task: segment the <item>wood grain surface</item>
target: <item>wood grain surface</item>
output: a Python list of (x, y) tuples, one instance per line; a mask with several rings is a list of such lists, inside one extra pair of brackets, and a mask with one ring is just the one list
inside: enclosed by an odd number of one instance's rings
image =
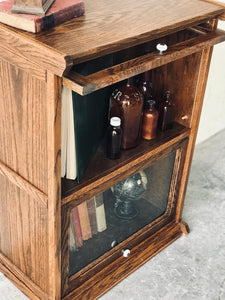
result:
[(23, 70), (28, 72), (31, 76), (36, 78), (39, 80), (46, 81), (46, 70), (42, 69), (40, 66), (40, 65), (32, 63), (28, 60), (20, 56), (15, 53), (11, 52), (11, 56), (9, 51), (2, 47), (0, 47), (1, 59), (6, 60), (4, 61), (8, 62), (13, 65), (23, 69)]
[(48, 247), (48, 235), (45, 233), (48, 232), (47, 212), (47, 208), (41, 205), (25, 192), (10, 182), (7, 178), (0, 175), (1, 192), (0, 195), (0, 210), (1, 214), (0, 221), (0, 245), (1, 253), (10, 260), (10, 262), (14, 265), (27, 277), (38, 286), (46, 293), (48, 293), (48, 257), (46, 254)]
[(43, 292), (43, 290), (37, 285), (17, 267), (5, 256), (1, 253), (0, 254), (0, 269), (3, 274), (14, 284), (30, 298), (28, 299), (37, 300), (41, 299), (44, 300), (48, 300), (49, 298), (47, 293)]
[(216, 17), (220, 15), (224, 12), (224, 8), (201, 0), (161, 0), (160, 2), (156, 0), (124, 0), (121, 4), (121, 1), (117, 0), (112, 1), (108, 0), (85, 0), (86, 11), (85, 16), (79, 17), (58, 26), (50, 30), (37, 34), (28, 33), (21, 30), (14, 29), (5, 25), (0, 25), (0, 41), (3, 46), (9, 50), (30, 60), (39, 64), (60, 76), (65, 73), (75, 64), (110, 53), (148, 41), (156, 37), (162, 36), (182, 29), (186, 27), (198, 24), (210, 18)]
[[(176, 155), (172, 178), (170, 186), (170, 190), (166, 212), (161, 216), (148, 225), (141, 229), (114, 248), (106, 253), (99, 259), (93, 262), (72, 277), (68, 278), (68, 251), (69, 219), (70, 221), (69, 213), (74, 204), (68, 203), (62, 207), (63, 216), (62, 237), (63, 242), (62, 245), (62, 257), (64, 258), (62, 261), (62, 271), (63, 269), (62, 278), (63, 285), (64, 290), (63, 295), (78, 287), (101, 271), (101, 274), (101, 280), (104, 280), (104, 272), (102, 270), (110, 264), (111, 264), (111, 268), (118, 268), (116, 261), (121, 255), (121, 250), (125, 247), (131, 249), (146, 239), (170, 221), (172, 220), (176, 212), (176, 205), (179, 192), (181, 178), (183, 166), (185, 159), (186, 150), (188, 139), (185, 139), (174, 146), (173, 150), (175, 149)], [(161, 159), (173, 151), (172, 150), (170, 146), (166, 151), (164, 150), (157, 156), (157, 160)], [(145, 163), (150, 164), (152, 159), (147, 159)], [(120, 173), (120, 179), (124, 178), (124, 174)], [(139, 166), (138, 170), (142, 169), (143, 166)], [(100, 187), (105, 189), (104, 184)]]
[[(139, 164), (147, 161), (147, 164), (159, 157), (162, 151), (169, 151), (176, 146), (176, 144), (180, 142), (189, 135), (189, 129), (183, 127), (178, 125), (173, 128), (170, 133), (166, 133), (163, 139), (163, 133), (161, 139), (155, 140), (149, 143), (145, 141), (141, 142), (138, 148), (135, 148), (129, 151), (124, 151), (120, 160), (109, 160), (104, 155), (104, 149), (102, 144), (96, 154), (93, 158), (88, 169), (80, 183), (78, 184), (74, 181), (65, 181), (64, 194), (62, 200), (62, 205), (73, 201), (72, 205), (77, 205), (81, 202), (90, 198), (95, 194), (101, 192), (99, 189), (103, 190), (110, 187), (117, 181), (122, 179), (121, 174), (125, 172), (126, 173), (125, 177), (129, 175), (128, 173), (132, 173), (137, 166)], [(65, 193), (68, 195), (65, 198)]]
[[(181, 235), (189, 232), (188, 227), (181, 219), (183, 204), (203, 99), (213, 44), (224, 39), (224, 34), (216, 35), (217, 20), (212, 20), (224, 13), (224, 8), (201, 0), (139, 0), (126, 0), (122, 2), (118, 0), (86, 0), (86, 15), (67, 22), (48, 31), (35, 35), (0, 24), (0, 47), (2, 58), (0, 62), (0, 247), (1, 270), (23, 291), (32, 299), (45, 299), (58, 300), (62, 298), (61, 289), (65, 299), (93, 299), (98, 297), (168, 245)], [(165, 57), (137, 60), (135, 65), (123, 63), (121, 73), (115, 66), (115, 78), (124, 79), (130, 71), (139, 73), (147, 69), (154, 68), (152, 78), (158, 95), (166, 89), (172, 90), (176, 107), (174, 129), (165, 133), (158, 133), (158, 138), (148, 144), (142, 141), (138, 147), (122, 155), (120, 161), (104, 163), (103, 148), (97, 151), (88, 171), (79, 185), (61, 181), (61, 98), (62, 76), (75, 64), (144, 43), (175, 33), (174, 41), (179, 30), (199, 24), (204, 21), (214, 32), (208, 41), (203, 34), (188, 49), (188, 45), (177, 46)], [(68, 279), (68, 248), (69, 214), (71, 208), (127, 177), (174, 150), (177, 150), (169, 198), (169, 205), (166, 214), (122, 243), (132, 245), (132, 255), (127, 259), (118, 255), (121, 249), (117, 248), (86, 269), (79, 274), (75, 274), (72, 279)], [(98, 77), (100, 89), (101, 84), (109, 84), (111, 79), (104, 71)], [(61, 200), (61, 186), (65, 191)]]
[[(83, 76), (79, 74), (74, 71), (69, 72), (66, 77), (63, 78), (63, 84), (69, 88), (82, 95), (85, 95), (107, 86), (142, 73), (148, 70), (156, 68), (192, 54), (198, 52), (203, 49), (216, 44), (225, 40), (225, 34), (222, 30), (218, 30), (215, 32), (210, 32), (206, 34), (184, 41), (168, 47), (168, 49), (164, 55), (159, 55), (156, 50), (149, 54), (139, 57), (133, 59), (101, 71), (91, 74), (87, 76)], [(165, 39), (167, 45), (169, 41), (169, 37)], [(155, 40), (152, 45), (156, 45), (157, 43)]]
[(33, 196), (35, 199), (37, 201), (45, 207), (47, 208), (48, 204), (48, 200), (47, 195), (42, 192), (33, 185), (20, 176), (15, 172), (9, 168), (1, 162), (0, 163), (0, 174), (3, 175), (8, 178), (9, 181), (31, 196)]
[(197, 0), (192, 0), (188, 1), (182, 0), (161, 0), (160, 2), (156, 0), (124, 0), (121, 6), (121, 1), (117, 0), (112, 1), (108, 0), (85, 1), (86, 11), (85, 16), (73, 20), (55, 28), (55, 30), (39, 34), (37, 40), (64, 53), (74, 59), (74, 63), (76, 63), (94, 56), (102, 56), (105, 51), (113, 52), (119, 48), (125, 48), (149, 40), (149, 36), (159, 35), (166, 31), (168, 33), (173, 31), (190, 25), (197, 22), (199, 23), (207, 18), (219, 15), (223, 12), (224, 8), (205, 2)]
[[(220, 6), (225, 8), (225, 3), (221, 1), (213, 0), (203, 0), (205, 1), (213, 4), (220, 5)], [(225, 20), (225, 13), (223, 13), (223, 14), (219, 16), (219, 19), (223, 21)]]
[(6, 165), (11, 169), (47, 195), (47, 153), (46, 144), (47, 140), (46, 121), (46, 108), (45, 93), (46, 91), (45, 82), (38, 80), (29, 73), (20, 68), (1, 60), (0, 63), (0, 104), (0, 161)]
[(48, 176), (48, 243), (49, 265), (49, 271), (48, 275), (49, 285), (49, 293), (50, 299), (60, 300), (61, 296), (61, 86), (62, 88), (61, 79), (49, 71), (47, 74), (47, 91), (46, 100), (48, 101), (47, 114), (47, 144), (46, 144), (48, 151), (48, 168), (47, 172)]
[(93, 277), (88, 280), (76, 290), (63, 297), (63, 300), (80, 299), (96, 299), (105, 292), (120, 281), (126, 277), (132, 272), (162, 250), (167, 246), (174, 241), (183, 234), (180, 227), (179, 223), (171, 222), (166, 225), (160, 230), (156, 233), (147, 238), (141, 243), (132, 248), (130, 256), (127, 258), (125, 258), (121, 255), (113, 264), (108, 266), (101, 272), (96, 273)]
[[(194, 102), (192, 108), (192, 115), (190, 121), (190, 125), (189, 125), (191, 129), (185, 162), (183, 172), (181, 184), (180, 193), (178, 200), (176, 216), (176, 220), (179, 221), (182, 216), (183, 207), (184, 203), (184, 198), (186, 193), (188, 178), (190, 171), (194, 150), (198, 129), (200, 118), (204, 97), (207, 80), (209, 71), (210, 63), (212, 55), (213, 47), (209, 47), (201, 52), (201, 57), (199, 62), (197, 66), (196, 65), (198, 72), (198, 76), (194, 82), (195, 86)], [(217, 27), (217, 20), (212, 20), (210, 23), (211, 28), (214, 29)]]

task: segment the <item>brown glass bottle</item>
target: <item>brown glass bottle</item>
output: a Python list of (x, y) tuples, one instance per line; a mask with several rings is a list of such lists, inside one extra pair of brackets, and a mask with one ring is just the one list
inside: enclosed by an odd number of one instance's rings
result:
[(143, 96), (140, 92), (132, 83), (132, 79), (128, 79), (126, 84), (119, 88), (114, 91), (111, 96), (110, 101), (110, 117), (119, 117), (121, 120), (122, 137), (121, 146), (124, 149), (128, 149), (137, 146), (140, 136), (140, 128), (142, 116), (143, 104)]
[(142, 131), (142, 138), (148, 140), (150, 140), (156, 138), (157, 128), (159, 114), (155, 107), (155, 101), (153, 100), (147, 100), (146, 103), (143, 114)]
[(159, 104), (159, 119), (158, 126), (161, 131), (164, 131), (172, 128), (173, 127), (174, 115), (174, 105), (172, 100), (172, 96), (170, 91), (166, 91), (164, 94), (162, 101)]
[(143, 94), (144, 98), (144, 102), (148, 101), (146, 100), (150, 100), (154, 97), (152, 95), (153, 91), (152, 88), (151, 75), (150, 71), (145, 71), (147, 72), (142, 73), (141, 80), (138, 86), (139, 89), (142, 94)]

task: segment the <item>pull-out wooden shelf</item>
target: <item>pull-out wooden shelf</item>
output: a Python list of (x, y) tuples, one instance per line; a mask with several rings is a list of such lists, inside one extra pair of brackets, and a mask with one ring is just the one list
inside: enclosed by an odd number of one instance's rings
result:
[[(146, 52), (148, 50), (150, 53), (133, 58), (129, 60), (89, 75), (84, 76), (76, 72), (76, 65), (63, 79), (63, 84), (74, 91), (81, 95), (86, 95), (99, 89), (144, 72), (148, 70), (156, 68), (174, 61), (202, 50), (207, 47), (212, 46), (225, 40), (225, 32), (218, 29), (214, 31), (207, 30), (206, 28), (196, 27), (197, 28), (192, 28), (182, 31), (182, 35), (188, 35), (186, 40), (179, 42), (172, 43), (174, 38), (175, 34), (147, 43), (142, 46), (142, 52)], [(156, 45), (161, 42), (168, 44), (168, 49), (163, 55), (159, 55), (159, 53), (156, 49)], [(134, 52), (139, 50), (134, 48)], [(178, 31), (177, 36), (181, 35)], [(135, 48), (140, 48), (140, 46)]]

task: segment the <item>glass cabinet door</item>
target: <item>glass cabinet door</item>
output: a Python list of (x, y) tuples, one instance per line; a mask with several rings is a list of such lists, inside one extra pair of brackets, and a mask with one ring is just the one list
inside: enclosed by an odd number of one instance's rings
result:
[(171, 183), (173, 173), (176, 151), (174, 151), (165, 157), (153, 163), (148, 167), (138, 172), (101, 193), (73, 208), (70, 213), (69, 251), (69, 276), (73, 275), (117, 245), (132, 235), (164, 214), (167, 209)]

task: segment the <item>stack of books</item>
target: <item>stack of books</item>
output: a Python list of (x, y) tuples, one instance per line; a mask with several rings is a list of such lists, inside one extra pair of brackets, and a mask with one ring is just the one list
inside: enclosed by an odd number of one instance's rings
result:
[(103, 194), (100, 194), (92, 198), (87, 201), (85, 201), (76, 207), (73, 208), (70, 215), (70, 225), (69, 244), (69, 248), (71, 252), (72, 252), (83, 246), (83, 242), (88, 240), (92, 237), (99, 232), (102, 232), (107, 229), (104, 204), (103, 198)]
[(35, 33), (55, 27), (57, 25), (76, 17), (82, 16), (84, 14), (85, 10), (84, 4), (83, 0), (55, 0), (47, 12), (45, 16), (39, 16), (31, 14), (24, 14), (12, 13), (11, 10), (14, 4), (14, 0), (0, 0), (0, 22), (14, 27), (20, 29)]

